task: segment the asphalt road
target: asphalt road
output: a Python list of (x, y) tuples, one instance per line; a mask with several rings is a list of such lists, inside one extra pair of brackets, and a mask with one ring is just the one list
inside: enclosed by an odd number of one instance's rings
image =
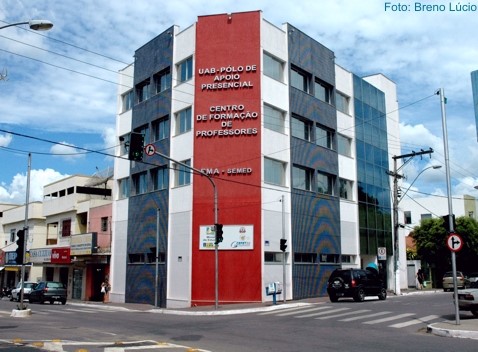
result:
[[(334, 303), (326, 302), (298, 308), (268, 312), (255, 312), (237, 315), (226, 315), (192, 316), (161, 314), (148, 311), (127, 311), (109, 306), (92, 306), (27, 304), (32, 310), (32, 316), (25, 318), (10, 317), (11, 311), (18, 303), (0, 300), (0, 349), (5, 352), (10, 348), (16, 351), (38, 350), (51, 351), (106, 351), (111, 352), (136, 351), (214, 351), (240, 352), (255, 351), (355, 351), (428, 351), (447, 350), (476, 351), (476, 340), (441, 337), (426, 333), (426, 326), (430, 323), (454, 319), (454, 309), (450, 293), (435, 293), (426, 295), (390, 297), (385, 301), (371, 300), (361, 303), (345, 300)], [(462, 312), (461, 319), (473, 319), (470, 313)]]

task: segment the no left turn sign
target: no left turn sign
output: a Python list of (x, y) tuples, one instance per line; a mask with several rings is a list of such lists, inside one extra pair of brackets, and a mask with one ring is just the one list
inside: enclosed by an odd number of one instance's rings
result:
[(461, 250), (463, 246), (463, 241), (461, 237), (457, 234), (453, 233), (451, 233), (447, 239), (447, 245), (450, 250), (454, 252), (457, 252)]
[(153, 144), (149, 144), (144, 147), (144, 151), (146, 155), (151, 156), (155, 154), (156, 150), (155, 146)]

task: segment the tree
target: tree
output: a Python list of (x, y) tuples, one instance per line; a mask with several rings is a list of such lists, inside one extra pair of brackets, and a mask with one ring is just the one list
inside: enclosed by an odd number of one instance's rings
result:
[[(421, 221), (420, 225), (415, 227), (411, 235), (415, 241), (418, 256), (435, 269), (438, 278), (446, 271), (451, 271), (451, 252), (447, 246), (446, 240), (447, 240), (449, 233), (445, 230), (443, 218), (434, 218), (430, 219), (425, 219)], [(477, 271), (476, 264), (478, 260), (478, 222), (472, 218), (468, 217), (460, 217), (456, 219), (456, 228), (454, 232), (460, 235), (464, 242), (464, 246), (456, 255), (457, 270), (465, 272)]]

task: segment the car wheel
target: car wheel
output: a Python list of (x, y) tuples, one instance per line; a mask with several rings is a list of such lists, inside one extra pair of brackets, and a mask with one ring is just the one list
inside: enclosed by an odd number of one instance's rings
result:
[(336, 302), (338, 301), (338, 297), (335, 295), (330, 295), (329, 297), (331, 302)]
[(385, 288), (382, 288), (380, 294), (378, 296), (379, 299), (382, 300), (386, 300), (387, 296), (387, 292)]
[(471, 310), (471, 314), (472, 313), (474, 317), (478, 317), (478, 310)]
[(50, 304), (54, 304), (55, 301), (54, 300), (50, 300)]
[(66, 299), (64, 300), (62, 300), (61, 303), (63, 305), (67, 304), (66, 303)]
[(365, 298), (365, 293), (363, 289), (361, 288), (359, 289), (358, 289), (354, 297), (354, 301), (359, 302), (363, 302)]

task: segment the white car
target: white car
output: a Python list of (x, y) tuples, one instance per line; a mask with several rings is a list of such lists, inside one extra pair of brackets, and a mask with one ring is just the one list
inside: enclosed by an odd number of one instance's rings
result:
[(459, 310), (467, 311), (471, 311), (472, 314), (476, 317), (478, 317), (478, 282), (474, 282), (471, 284), (471, 288), (460, 290), (458, 290), (458, 300)]
[[(10, 300), (19, 302), (21, 297), (21, 282), (19, 282), (15, 288), (12, 291)], [(24, 291), (23, 298), (24, 300), (28, 300), (31, 291), (33, 286), (36, 285), (36, 282), (24, 282)]]

